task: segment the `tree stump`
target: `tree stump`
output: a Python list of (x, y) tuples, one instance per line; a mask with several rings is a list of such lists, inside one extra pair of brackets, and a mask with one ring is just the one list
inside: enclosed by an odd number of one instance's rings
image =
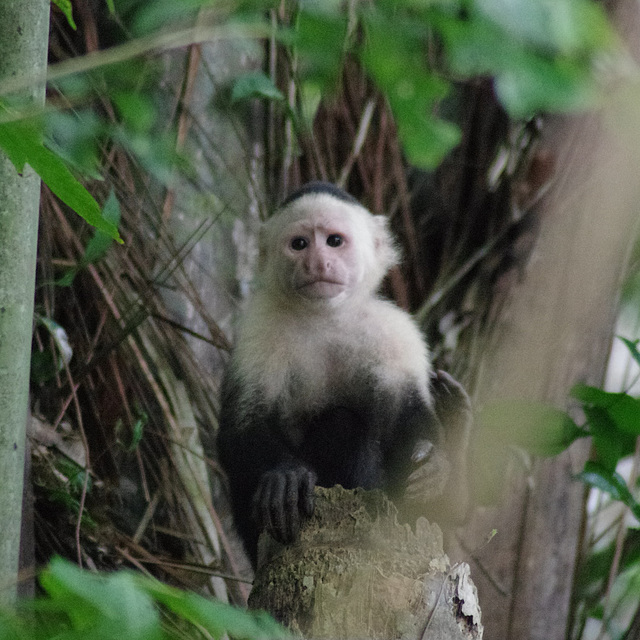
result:
[(380, 491), (346, 490), (339, 486), (330, 489), (316, 488), (316, 505), (314, 515), (306, 524), (297, 543), (284, 547), (265, 534), (260, 539), (259, 564), (249, 602), (249, 607), (265, 609), (293, 632), (307, 638), (342, 638), (458, 640), (481, 639), (483, 632), (476, 590), (470, 578), (468, 565), (463, 563), (451, 566), (442, 548), (442, 534), (438, 526), (420, 517), (413, 532), (409, 525), (397, 523), (397, 509)]

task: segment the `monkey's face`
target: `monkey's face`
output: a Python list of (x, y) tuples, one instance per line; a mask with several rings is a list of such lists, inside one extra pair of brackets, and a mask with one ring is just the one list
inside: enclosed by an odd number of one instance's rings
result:
[(373, 216), (364, 208), (325, 194), (315, 194), (304, 196), (290, 203), (264, 225), (261, 238), (261, 270), (264, 284), (268, 290), (282, 298), (289, 304), (299, 301), (313, 301), (317, 303), (329, 303), (332, 307), (347, 300), (366, 298), (374, 292), (387, 270), (397, 259), (397, 254), (383, 216)]
[(314, 300), (341, 300), (349, 296), (361, 283), (364, 273), (362, 257), (359, 255), (355, 230), (347, 221), (330, 212), (318, 214), (287, 226), (282, 236), (279, 248), (281, 252), (280, 278), (281, 284), (289, 291), (304, 298)]

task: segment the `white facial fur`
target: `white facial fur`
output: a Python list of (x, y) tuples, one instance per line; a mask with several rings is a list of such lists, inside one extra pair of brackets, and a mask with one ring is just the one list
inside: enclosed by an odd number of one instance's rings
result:
[(374, 216), (361, 206), (343, 201), (327, 193), (310, 193), (292, 202), (277, 213), (264, 225), (261, 241), (261, 268), (265, 284), (273, 293), (285, 297), (290, 304), (295, 300), (328, 302), (333, 306), (352, 297), (370, 296), (377, 288), (388, 269), (397, 262), (397, 252), (383, 216)]

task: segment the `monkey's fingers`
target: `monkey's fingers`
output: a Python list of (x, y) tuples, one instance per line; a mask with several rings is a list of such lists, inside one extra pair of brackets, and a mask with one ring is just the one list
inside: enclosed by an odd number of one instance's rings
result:
[(295, 476), (292, 470), (276, 471), (266, 474), (263, 491), (262, 502), (259, 506), (262, 516), (262, 523), (265, 529), (274, 539), (283, 544), (287, 544), (294, 541), (299, 527), (297, 513), (297, 508), (292, 497), (295, 487)]
[(313, 513), (314, 505), (314, 489), (317, 475), (304, 467), (287, 470), (285, 478), (284, 500), (281, 509), (275, 509), (279, 516), (277, 523), (282, 540), (289, 544), (298, 539), (303, 518), (309, 517)]
[(276, 508), (278, 515), (277, 524), (280, 536), (282, 541), (287, 544), (295, 541), (298, 537), (300, 526), (300, 515), (298, 503), (299, 485), (299, 480), (297, 471), (292, 469), (286, 472), (284, 477), (285, 481), (283, 501)]
[(404, 497), (411, 501), (426, 502), (442, 495), (450, 475), (450, 463), (444, 454), (437, 449), (433, 449), (426, 458), (408, 477)]
[(472, 408), (469, 396), (461, 383), (460, 383), (448, 373), (442, 370), (436, 370), (431, 377), (431, 384), (437, 409), (439, 405), (459, 411), (467, 411), (471, 412)]
[(308, 517), (313, 511), (313, 490), (316, 478), (315, 474), (302, 466), (287, 466), (287, 467), (270, 471), (264, 474), (254, 498), (254, 517), (259, 529), (267, 531), (274, 539), (283, 544), (289, 544), (298, 538), (302, 517)]
[(300, 484), (299, 497), (299, 504), (300, 510), (306, 517), (310, 517), (313, 513), (315, 508), (315, 497), (314, 490), (317, 478), (315, 473), (309, 472), (304, 475)]
[(273, 511), (272, 504), (278, 501), (278, 495), (282, 486), (279, 480), (277, 472), (268, 472), (263, 475), (254, 496), (253, 503), (253, 517), (260, 531), (266, 530), (273, 536), (274, 526), (272, 516)]

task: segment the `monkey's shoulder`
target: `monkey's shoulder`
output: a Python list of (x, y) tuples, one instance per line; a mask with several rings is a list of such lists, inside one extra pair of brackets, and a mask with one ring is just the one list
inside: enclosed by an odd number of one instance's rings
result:
[(390, 386), (401, 386), (408, 380), (415, 381), (420, 388), (428, 387), (428, 376), (431, 366), (429, 349), (420, 330), (410, 315), (389, 301), (375, 298), (362, 311), (361, 330), (366, 337), (367, 344), (374, 358), (376, 376)]

